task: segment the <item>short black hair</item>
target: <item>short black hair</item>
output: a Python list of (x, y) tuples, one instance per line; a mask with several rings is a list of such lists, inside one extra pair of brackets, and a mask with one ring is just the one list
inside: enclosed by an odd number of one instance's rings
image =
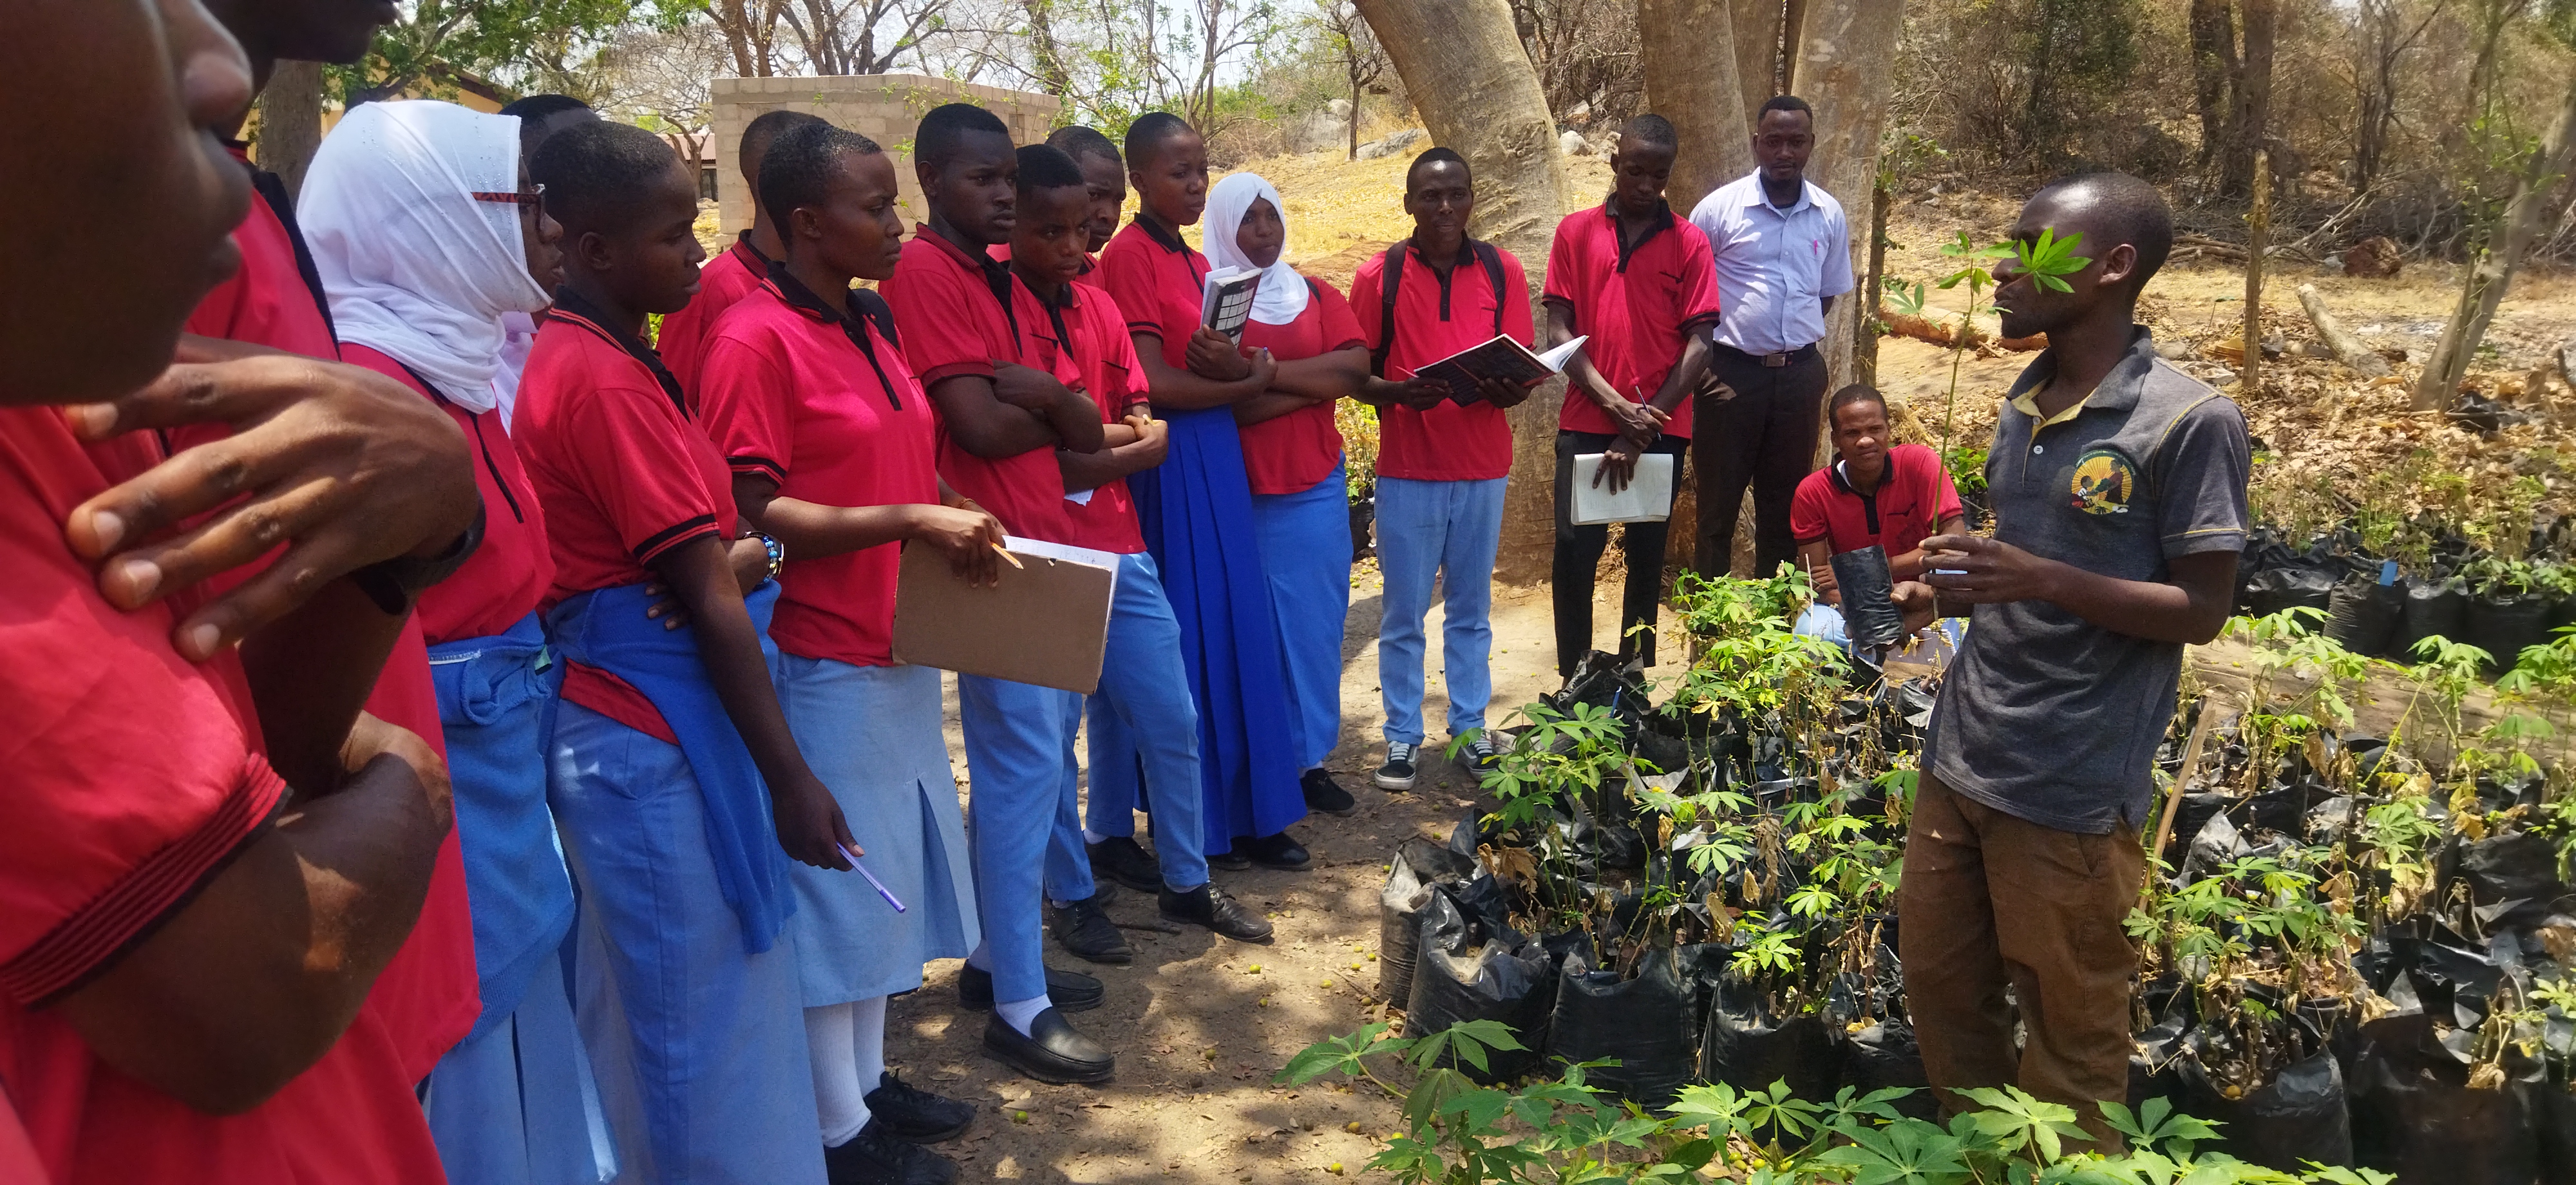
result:
[(1677, 131), (1669, 120), (1660, 115), (1649, 112), (1630, 118), (1620, 129), (1618, 144), (1623, 149), (1633, 145), (1660, 147), (1677, 153), (1679, 144)]
[(1443, 146), (1435, 146), (1419, 154), (1408, 167), (1404, 187), (1409, 193), (1419, 172), (1427, 167), (1452, 162), (1468, 173), (1472, 185), (1472, 169), (1461, 155), (1453, 149)]
[(636, 126), (603, 120), (575, 125), (547, 139), (529, 168), (533, 179), (546, 187), (546, 208), (571, 237), (587, 231), (614, 233), (628, 229), (642, 206), (644, 193), (679, 161), (676, 152), (661, 138)]
[(1083, 188), (1087, 185), (1078, 165), (1066, 152), (1046, 144), (1032, 144), (1017, 149), (1017, 192), (1024, 197), (1034, 191), (1067, 187)]
[(1155, 111), (1139, 116), (1130, 125), (1124, 138), (1124, 153), (1128, 162), (1138, 167), (1166, 140), (1183, 133), (1193, 133), (1194, 129), (1180, 116), (1167, 112)]
[(1845, 407), (1865, 403), (1875, 403), (1880, 406), (1883, 414), (1888, 410), (1883, 394), (1868, 384), (1854, 383), (1837, 390), (1830, 399), (1827, 411), (1828, 424), (1838, 429), (1838, 412)]
[(757, 186), (759, 200), (784, 241), (792, 211), (802, 206), (819, 205), (827, 199), (830, 182), (842, 154), (873, 155), (883, 151), (877, 143), (863, 136), (818, 119), (790, 127), (770, 143), (761, 165)]
[(774, 143), (787, 132), (796, 128), (827, 122), (812, 114), (783, 109), (774, 109), (755, 117), (745, 128), (738, 149), (737, 169), (758, 189), (760, 180), (759, 162)]
[(2095, 171), (2064, 177), (2043, 187), (2033, 199), (2066, 191), (2080, 192), (2111, 241), (2079, 244), (2080, 253), (2098, 261), (2123, 242), (2133, 247), (2137, 257), (2136, 269), (2128, 285), (2131, 293), (2139, 292), (2162, 267), (2171, 254), (2175, 234), (2171, 210), (2163, 196), (2151, 183), (2132, 175), (2114, 171)]
[(1083, 125), (1070, 125), (1058, 129), (1049, 135), (1045, 145), (1059, 150), (1078, 162), (1087, 157), (1105, 158), (1123, 169), (1125, 162), (1117, 145), (1097, 129)]
[(998, 134), (1009, 140), (1009, 129), (1001, 119), (982, 107), (964, 103), (951, 103), (934, 108), (923, 117), (917, 128), (914, 153), (916, 162), (942, 169), (958, 152), (966, 136), (973, 133)]
[(1789, 111), (1805, 114), (1812, 129), (1815, 122), (1814, 108), (1805, 100), (1793, 95), (1777, 95), (1765, 101), (1754, 116), (1754, 125), (1758, 128), (1763, 117), (1774, 111)]
[(580, 99), (560, 94), (543, 93), (521, 97), (501, 107), (497, 113), (525, 120), (540, 120), (573, 110), (591, 111), (590, 105)]

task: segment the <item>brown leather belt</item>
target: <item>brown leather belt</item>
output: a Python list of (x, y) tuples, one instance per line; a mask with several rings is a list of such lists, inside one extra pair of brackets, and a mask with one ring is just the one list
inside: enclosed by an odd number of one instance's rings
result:
[(1738, 359), (1752, 362), (1767, 368), (1784, 368), (1815, 352), (1816, 347), (1812, 344), (1790, 351), (1766, 354), (1755, 354), (1720, 343), (1714, 343), (1717, 350)]

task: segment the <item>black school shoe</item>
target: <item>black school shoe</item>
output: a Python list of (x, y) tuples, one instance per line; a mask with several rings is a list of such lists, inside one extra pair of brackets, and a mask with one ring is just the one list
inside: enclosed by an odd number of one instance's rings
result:
[(1210, 857), (1210, 863), (1215, 866), (1239, 869), (1255, 865), (1265, 868), (1287, 871), (1304, 871), (1312, 866), (1311, 857), (1307, 850), (1285, 831), (1275, 835), (1249, 839), (1237, 838), (1227, 855), (1228, 859), (1242, 862), (1220, 864), (1218, 858)]
[(1057, 1008), (1051, 1007), (1040, 1012), (1032, 1021), (1030, 1034), (1022, 1035), (997, 1013), (989, 1018), (982, 1042), (987, 1053), (1029, 1077), (1052, 1084), (1094, 1084), (1108, 1081), (1114, 1075), (1114, 1058), (1106, 1049), (1074, 1029)]
[(891, 1135), (883, 1121), (872, 1118), (859, 1134), (838, 1147), (825, 1147), (824, 1154), (828, 1185), (947, 1185), (956, 1178), (956, 1166), (934, 1152)]
[(891, 1072), (884, 1072), (877, 1087), (866, 1094), (864, 1101), (872, 1117), (870, 1126), (882, 1128), (896, 1139), (918, 1144), (940, 1143), (963, 1134), (971, 1127), (976, 1114), (975, 1105), (912, 1087)]
[(1126, 964), (1133, 961), (1134, 953), (1115, 924), (1108, 919), (1096, 895), (1061, 906), (1049, 906), (1049, 929), (1064, 950), (1088, 961), (1105, 964)]
[(1270, 922), (1257, 916), (1240, 902), (1209, 883), (1184, 893), (1166, 889), (1159, 894), (1159, 914), (1166, 920), (1198, 925), (1235, 940), (1252, 943), (1269, 943), (1274, 930)]
[[(1053, 1007), (1069, 1012), (1080, 1012), (1100, 1007), (1106, 992), (1099, 980), (1079, 973), (1048, 967), (1044, 973), (1048, 996)], [(971, 1010), (982, 1011), (994, 1007), (992, 974), (968, 963), (961, 970), (958, 982), (958, 994), (961, 1005)]]
[(1162, 876), (1157, 859), (1130, 836), (1112, 836), (1100, 843), (1086, 845), (1094, 877), (1107, 879), (1138, 892), (1156, 893), (1162, 886)]
[(1335, 780), (1327, 770), (1319, 767), (1305, 772), (1300, 781), (1305, 801), (1311, 810), (1339, 817), (1347, 817), (1357, 812), (1357, 800)]

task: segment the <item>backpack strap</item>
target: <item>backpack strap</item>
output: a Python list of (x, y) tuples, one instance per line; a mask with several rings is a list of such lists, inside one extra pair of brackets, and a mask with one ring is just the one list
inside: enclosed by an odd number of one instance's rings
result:
[(1493, 331), (1495, 336), (1501, 336), (1503, 331), (1505, 296), (1505, 279), (1498, 249), (1490, 243), (1470, 238), (1469, 243), (1477, 259), (1489, 278), (1494, 298)]
[(1381, 287), (1381, 323), (1380, 344), (1371, 352), (1370, 369), (1372, 375), (1384, 379), (1387, 361), (1395, 340), (1397, 295), (1403, 269), (1405, 241), (1400, 240), (1387, 248), (1382, 257), (1384, 262)]

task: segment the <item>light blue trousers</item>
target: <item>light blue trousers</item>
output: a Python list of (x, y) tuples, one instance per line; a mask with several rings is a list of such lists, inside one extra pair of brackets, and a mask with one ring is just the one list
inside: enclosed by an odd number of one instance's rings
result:
[(1047, 853), (1064, 787), (1062, 767), (1069, 721), (1079, 716), (1082, 697), (1077, 693), (961, 673), (959, 687), (962, 731), (969, 769), (970, 814), (968, 828), (981, 930), (991, 964), (996, 1002), (1008, 1003), (1044, 996), (1042, 896)]
[(1096, 892), (1082, 835), (1084, 817), (1076, 811), (1080, 773), (1074, 750), (1075, 735), (1088, 712), (1090, 769), (1089, 829), (1104, 836), (1132, 836), (1139, 795), (1152, 812), (1154, 843), (1166, 887), (1185, 893), (1210, 879), (1200, 843), (1204, 805), (1198, 749), (1198, 718), (1181, 652), (1180, 631), (1150, 553), (1122, 554), (1099, 689), (1085, 701), (1077, 699), (1065, 726), (1061, 789), (1046, 858), (1045, 887), (1051, 900), (1075, 902)]
[(1375, 523), (1384, 584), (1379, 654), (1385, 737), (1390, 743), (1422, 744), (1423, 726), (1425, 639), (1423, 628), (1436, 582), (1442, 592), (1444, 673), (1449, 701), (1447, 728), (1453, 736), (1484, 728), (1492, 690), (1490, 670), (1492, 576), (1497, 553), (1507, 480), (1428, 481), (1382, 478), (1377, 481)]
[(581, 901), (574, 996), (583, 1039), (590, 1050), (625, 1182), (823, 1185), (825, 1177), (792, 932), (762, 954), (748, 954), (738, 916), (722, 897), (708, 841), (701, 791), (681, 750), (580, 705), (561, 703), (552, 746), (551, 798)]
[(1254, 522), (1284, 646), (1299, 770), (1321, 767), (1339, 740), (1341, 725), (1342, 650), (1349, 605), (1352, 546), (1349, 497), (1344, 466), (1337, 464), (1332, 473), (1304, 492), (1252, 496)]

